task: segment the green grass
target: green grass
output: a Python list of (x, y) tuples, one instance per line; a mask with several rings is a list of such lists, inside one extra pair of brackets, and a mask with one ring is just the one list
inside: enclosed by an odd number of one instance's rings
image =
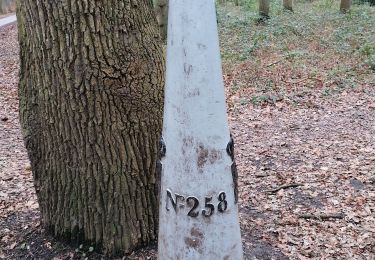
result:
[(257, 1), (252, 0), (239, 7), (235, 7), (231, 4), (218, 5), (220, 33), (226, 40), (222, 42), (223, 52), (223, 56), (237, 60), (244, 60), (240, 57), (249, 57), (255, 49), (262, 48), (271, 48), (276, 51), (282, 52), (289, 50), (286, 46), (288, 42), (292, 42), (298, 39), (301, 49), (306, 48), (309, 43), (310, 38), (320, 35), (320, 31), (324, 30), (327, 37), (321, 39), (321, 44), (336, 49), (340, 52), (351, 53), (363, 48), (375, 47), (375, 7), (370, 7), (367, 5), (354, 5), (350, 13), (346, 15), (340, 14), (338, 10), (339, 3), (337, 1), (323, 0), (310, 3), (299, 3), (295, 4), (295, 12), (293, 13), (283, 11), (279, 2), (271, 1), (271, 17), (266, 26), (260, 26), (255, 23), (258, 18)]
[(320, 0), (309, 2), (295, 1), (293, 13), (283, 10), (280, 1), (271, 1), (270, 19), (264, 24), (257, 23), (258, 17), (258, 1), (252, 0), (242, 1), (242, 6), (235, 6), (230, 2), (218, 5), (218, 18), (222, 55), (225, 72), (235, 74), (236, 86), (230, 88), (233, 93), (239, 92), (242, 97), (247, 94), (240, 92), (248, 89), (247, 100), (251, 100), (254, 96), (258, 97), (270, 95), (278, 96), (282, 93), (300, 92), (301, 88), (305, 89), (330, 88), (329, 93), (342, 91), (347, 88), (356, 88), (358, 84), (375, 86), (375, 27), (375, 7), (367, 4), (353, 5), (351, 11), (347, 14), (340, 14), (339, 9), (339, 2), (334, 0)]

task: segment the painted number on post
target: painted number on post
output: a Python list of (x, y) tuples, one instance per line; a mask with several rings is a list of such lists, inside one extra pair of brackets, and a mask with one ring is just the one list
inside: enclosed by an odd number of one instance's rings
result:
[[(192, 196), (185, 198), (185, 196), (175, 193), (173, 198), (172, 192), (169, 190), (167, 190), (167, 196), (166, 207), (167, 211), (170, 211), (170, 204), (176, 213), (179, 208), (185, 208), (185, 204), (189, 209), (187, 215), (194, 218), (198, 217), (200, 213), (199, 207), (200, 203), (196, 197)], [(226, 199), (226, 192), (220, 192), (217, 197), (217, 203), (213, 204), (213, 197), (205, 197), (204, 204), (204, 209), (201, 210), (201, 214), (205, 217), (210, 217), (214, 214), (216, 209), (218, 212), (222, 213), (226, 211), (228, 207), (228, 203)]]

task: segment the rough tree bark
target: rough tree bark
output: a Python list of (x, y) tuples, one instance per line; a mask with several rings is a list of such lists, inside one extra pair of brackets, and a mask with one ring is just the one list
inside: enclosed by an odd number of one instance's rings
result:
[(341, 0), (340, 7), (341, 14), (342, 13), (346, 13), (350, 10), (351, 4), (351, 0)]
[(71, 240), (89, 241), (109, 254), (127, 252), (156, 239), (158, 229), (156, 170), (157, 153), (162, 121), (164, 73), (164, 58), (151, 0), (107, 0), (103, 1), (85, 0), (37, 0), (18, 0), (18, 22), (20, 49), (20, 81), (19, 85), (20, 115), (26, 147), (31, 161), (36, 190), (40, 207), (42, 224), (56, 236)]
[(269, 13), (270, 5), (269, 0), (259, 0), (259, 15), (264, 19), (268, 19), (269, 17)]

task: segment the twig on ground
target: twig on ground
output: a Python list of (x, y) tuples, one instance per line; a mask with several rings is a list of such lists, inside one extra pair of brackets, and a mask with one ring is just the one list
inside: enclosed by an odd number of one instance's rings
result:
[(270, 175), (264, 174), (258, 174), (253, 177), (260, 178), (267, 177)]
[(279, 191), (283, 189), (293, 188), (296, 187), (303, 186), (303, 184), (293, 183), (292, 184), (288, 184), (282, 185), (276, 188), (271, 190), (267, 190), (266, 192), (270, 194), (275, 194)]
[(293, 84), (297, 84), (303, 82), (307, 80), (313, 80), (318, 81), (322, 83), (323, 81), (324, 80), (314, 77), (307, 77), (300, 80), (296, 81), (285, 81), (286, 83)]
[(321, 221), (332, 219), (343, 219), (345, 216), (343, 214), (339, 213), (337, 214), (315, 214), (317, 215), (309, 214), (305, 214), (299, 215), (299, 218), (308, 219), (323, 220)]
[(279, 63), (284, 59), (279, 59), (281, 60), (278, 60), (267, 65), (264, 67), (266, 68), (270, 67)]

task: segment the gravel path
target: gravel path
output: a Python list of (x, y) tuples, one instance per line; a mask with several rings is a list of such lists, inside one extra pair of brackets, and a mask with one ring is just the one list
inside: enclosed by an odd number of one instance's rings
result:
[(5, 18), (0, 19), (0, 27), (10, 24), (17, 21), (16, 15), (13, 15), (9, 16)]

